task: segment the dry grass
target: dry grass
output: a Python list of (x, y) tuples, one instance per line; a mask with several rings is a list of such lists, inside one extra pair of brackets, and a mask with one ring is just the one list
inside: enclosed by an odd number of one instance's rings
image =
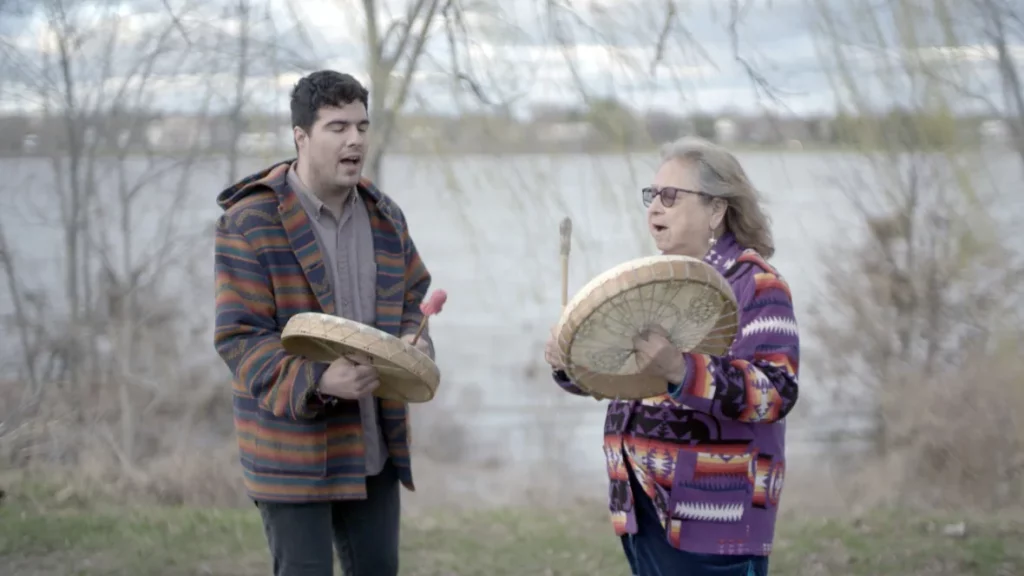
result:
[[(0, 573), (28, 576), (145, 574), (159, 576), (208, 574), (242, 576), (269, 574), (269, 565), (258, 513), (251, 507), (232, 509), (181, 507), (127, 507), (107, 504), (103, 499), (64, 496), (39, 487), (19, 484), (0, 511)], [(964, 533), (946, 534), (964, 518), (939, 514), (917, 515), (894, 510), (845, 519), (799, 519), (791, 513), (781, 518), (776, 552), (772, 558), (772, 575), (914, 576), (1016, 575), (1024, 572), (1024, 526), (1019, 515), (966, 519)], [(425, 508), (404, 516), (402, 547), (403, 574), (415, 576), (482, 575), (622, 575), (627, 566), (599, 501), (556, 507), (459, 511), (443, 507)]]
[[(889, 456), (890, 463), (897, 462), (902, 471), (900, 496), (905, 500), (913, 498), (922, 504), (944, 501), (945, 505), (994, 511), (1021, 501), (1024, 496), (1024, 371), (1020, 365), (1019, 350), (1014, 347), (991, 353), (978, 355), (960, 371), (941, 375), (929, 381), (920, 380), (902, 389), (902, 397), (893, 398), (890, 407), (891, 428), (906, 447)], [(905, 407), (897, 415), (895, 406)]]
[(1018, 360), (1019, 351), (1007, 349), (976, 355), (962, 369), (924, 378), (918, 375), (893, 385), (880, 395), (880, 417), (885, 421), (886, 441), (877, 451), (860, 458), (848, 468), (843, 490), (866, 507), (885, 507), (892, 506), (965, 510), (991, 512), (1021, 505), (1024, 499), (1024, 373)]
[[(265, 543), (258, 514), (239, 492), (238, 469), (230, 446), (152, 467), (152, 481), (136, 485), (114, 478), (108, 486), (61, 469), (10, 472), (0, 478), (9, 495), (0, 509), (0, 573), (30, 576), (150, 574), (157, 576), (197, 575), (252, 576), (270, 573)], [(1024, 550), (1018, 544), (1024, 537), (1024, 509), (988, 514), (903, 507), (886, 510), (868, 505), (883, 483), (864, 482), (869, 472), (846, 478), (844, 468), (817, 461), (801, 461), (789, 470), (772, 569), (772, 575), (847, 576), (960, 576), (973, 575), (1008, 576), (1024, 573)], [(544, 495), (521, 487), (531, 483), (502, 469), (458, 468), (462, 476), (501, 494), (499, 499), (451, 485), (451, 468), (420, 457), (417, 469), (420, 491), (403, 494), (403, 573), (415, 576), (507, 575), (511, 576), (556, 575), (621, 576), (627, 569), (600, 500), (559, 500), (559, 493)], [(168, 485), (167, 494), (190, 494), (183, 505), (153, 504), (157, 500), (175, 501), (157, 489)], [(239, 506), (194, 505), (190, 503), (219, 501)]]

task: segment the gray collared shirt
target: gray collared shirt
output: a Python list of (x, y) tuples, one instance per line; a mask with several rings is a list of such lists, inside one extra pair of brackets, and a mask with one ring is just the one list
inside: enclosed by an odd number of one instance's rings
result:
[[(336, 315), (372, 326), (376, 318), (376, 262), (370, 218), (366, 205), (355, 191), (350, 194), (340, 215), (336, 215), (301, 182), (293, 164), (287, 175), (288, 184), (296, 193), (310, 221), (332, 284)], [(365, 451), (366, 475), (371, 476), (380, 473), (388, 457), (387, 447), (379, 422), (378, 402), (373, 395), (359, 400)]]

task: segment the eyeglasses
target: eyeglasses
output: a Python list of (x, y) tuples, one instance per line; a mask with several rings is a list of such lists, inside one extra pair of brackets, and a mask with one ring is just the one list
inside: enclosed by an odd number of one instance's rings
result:
[(661, 202), (664, 207), (672, 207), (680, 194), (693, 194), (701, 196), (706, 196), (703, 192), (672, 187), (664, 187), (660, 188), (650, 187), (646, 187), (642, 189), (643, 205), (648, 208), (653, 202), (656, 197), (661, 196)]

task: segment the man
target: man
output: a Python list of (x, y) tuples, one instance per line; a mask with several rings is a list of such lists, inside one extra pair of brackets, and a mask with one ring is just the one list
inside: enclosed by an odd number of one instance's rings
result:
[[(340, 358), (328, 365), (286, 353), (280, 343), (280, 332), (292, 315), (303, 312), (325, 312), (370, 325), (411, 342), (422, 317), (419, 306), (432, 281), (410, 236), (405, 218), (396, 203), (360, 175), (367, 145), (368, 91), (350, 75), (321, 70), (299, 80), (291, 95), (291, 115), (298, 160), (278, 163), (220, 192), (218, 203), (224, 211), (216, 231), (216, 349), (234, 374), (234, 418), (247, 492), (260, 510), (276, 576), (332, 576), (332, 542), (346, 576), (386, 576), (398, 574), (399, 482), (412, 491), (406, 404), (372, 397), (379, 383), (377, 373), (362, 357)], [(423, 334), (415, 346), (433, 358), (430, 336)]]

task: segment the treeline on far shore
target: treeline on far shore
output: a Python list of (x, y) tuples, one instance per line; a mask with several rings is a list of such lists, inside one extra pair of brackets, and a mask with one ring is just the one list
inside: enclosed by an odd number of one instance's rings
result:
[[(396, 128), (387, 144), (390, 153), (569, 153), (638, 152), (653, 149), (659, 144), (684, 135), (695, 135), (738, 148), (762, 148), (800, 150), (895, 148), (910, 150), (944, 149), (1004, 143), (1009, 140), (1009, 120), (989, 115), (937, 115), (894, 109), (871, 115), (834, 114), (798, 117), (763, 114), (702, 114), (676, 115), (661, 111), (638, 113), (613, 101), (592, 103), (589, 109), (536, 107), (526, 120), (509, 114), (463, 114), (455, 116), (408, 114), (396, 119)], [(293, 150), (289, 118), (283, 115), (208, 116), (119, 111), (70, 121), (60, 116), (0, 115), (0, 156), (47, 155), (75, 150), (102, 155), (125, 151), (164, 154), (200, 150), (214, 155), (234, 151), (242, 155), (287, 153)]]

